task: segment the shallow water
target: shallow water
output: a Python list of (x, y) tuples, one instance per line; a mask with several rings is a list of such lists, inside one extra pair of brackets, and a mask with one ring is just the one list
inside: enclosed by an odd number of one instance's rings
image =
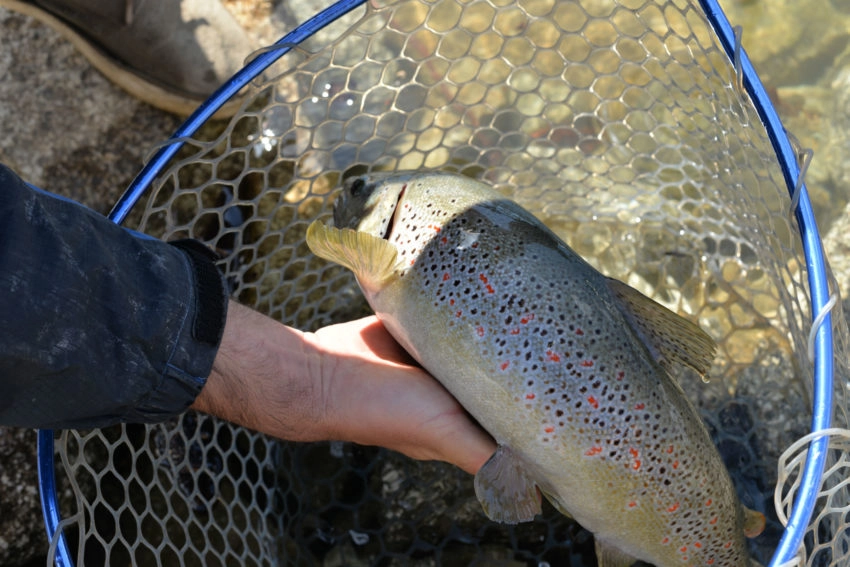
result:
[(844, 214), (850, 194), (850, 86), (850, 2), (842, 0), (818, 1), (776, 0), (720, 0), (721, 4), (731, 24), (743, 26), (743, 45), (771, 98), (787, 130), (798, 139), (802, 147), (814, 149), (814, 156), (806, 178), (808, 189), (813, 202), (821, 234), (825, 234), (839, 216)]

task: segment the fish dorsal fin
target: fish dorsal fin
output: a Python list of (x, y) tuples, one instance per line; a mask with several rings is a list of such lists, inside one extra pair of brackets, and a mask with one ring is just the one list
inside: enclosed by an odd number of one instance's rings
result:
[(629, 567), (638, 560), (623, 552), (607, 543), (603, 542), (596, 538), (595, 541), (595, 547), (598, 567)]
[(497, 450), (475, 475), (474, 484), (475, 492), (487, 516), (493, 521), (513, 524), (531, 520), (542, 511), (541, 504), (541, 496), (534, 481), (527, 476), (527, 472), (522, 463), (507, 446), (499, 446)]
[(396, 276), (397, 259), (398, 255), (395, 247), (387, 241), (371, 234), (347, 228), (339, 229), (325, 224), (317, 219), (307, 228), (306, 242), (313, 253), (322, 258), (341, 265), (351, 270), (363, 287), (372, 290), (380, 289)]
[(716, 350), (716, 345), (713, 339), (698, 326), (661, 305), (620, 281), (610, 278), (606, 278), (609, 288), (620, 301), (618, 306), (633, 329), (644, 341), (658, 362), (669, 371), (675, 362), (692, 368), (705, 380), (714, 358)]

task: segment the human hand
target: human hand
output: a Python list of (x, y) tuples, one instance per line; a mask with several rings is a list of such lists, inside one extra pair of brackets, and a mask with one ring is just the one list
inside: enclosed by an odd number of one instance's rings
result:
[(310, 338), (326, 356), (327, 403), (336, 438), (344, 439), (367, 445), (381, 445), (420, 460), (434, 459), (450, 462), (474, 474), (495, 451), (496, 446), (491, 437), (478, 426), (453, 397), (432, 377), (419, 367), (388, 333), (375, 316), (355, 321), (324, 327)]
[(418, 459), (436, 459), (450, 462), (474, 474), (495, 450), (495, 443), (466, 413), (454, 398), (433, 378), (412, 362), (375, 317), (329, 326), (314, 333), (302, 333), (231, 301), (221, 346), (208, 381), (192, 407), (280, 438), (296, 441), (339, 440), (386, 447)]

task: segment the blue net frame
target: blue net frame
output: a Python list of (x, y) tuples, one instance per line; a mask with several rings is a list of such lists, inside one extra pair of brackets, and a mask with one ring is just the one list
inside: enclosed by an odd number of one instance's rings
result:
[[(811, 432), (817, 433), (829, 428), (832, 421), (833, 395), (833, 337), (831, 316), (828, 311), (830, 300), (829, 282), (822, 244), (805, 184), (799, 177), (804, 173), (797, 160), (797, 154), (756, 72), (717, 0), (699, 0), (700, 5), (728, 56), (736, 62), (742, 86), (759, 114), (775, 152), (790, 194), (799, 193), (795, 214), (800, 230), (808, 276), (813, 322), (825, 311), (815, 332), (814, 345), (814, 381)], [(112, 221), (120, 225), (134, 206), (168, 162), (180, 149), (185, 138), (191, 136), (229, 100), (271, 65), (297, 45), (344, 15), (363, 5), (367, 0), (339, 0), (284, 36), (275, 45), (259, 54), (220, 88), (183, 123), (142, 169), (107, 216)], [(813, 513), (826, 462), (829, 436), (819, 436), (812, 441), (788, 524), (770, 563), (770, 567), (778, 567), (793, 560), (801, 544)], [(52, 430), (40, 430), (38, 434), (38, 469), (41, 501), (47, 534), (55, 553), (55, 564), (61, 567), (72, 567), (74, 562), (62, 529), (54, 464), (54, 434)]]

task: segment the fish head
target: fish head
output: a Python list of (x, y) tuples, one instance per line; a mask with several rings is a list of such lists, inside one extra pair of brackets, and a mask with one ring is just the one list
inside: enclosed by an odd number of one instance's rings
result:
[(334, 226), (341, 229), (348, 228), (384, 239), (388, 237), (391, 231), (395, 215), (412, 175), (408, 173), (371, 173), (353, 177), (345, 181), (341, 192), (334, 204)]

